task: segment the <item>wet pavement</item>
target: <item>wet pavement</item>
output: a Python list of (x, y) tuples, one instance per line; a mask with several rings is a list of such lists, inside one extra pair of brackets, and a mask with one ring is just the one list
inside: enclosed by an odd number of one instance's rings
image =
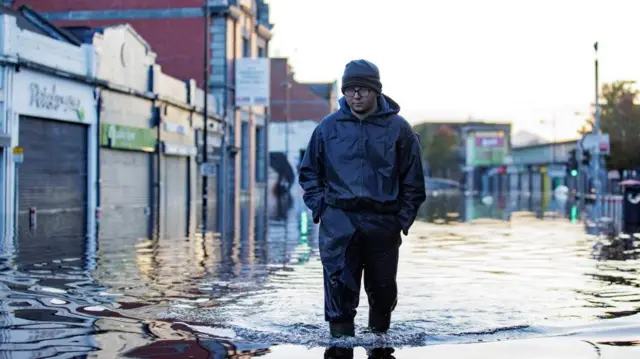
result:
[(637, 241), (627, 238), (599, 239), (585, 235), (582, 225), (571, 220), (571, 203), (521, 196), (470, 199), (438, 192), (421, 210), (421, 219), (403, 241), (398, 279), (400, 297), (390, 333), (384, 337), (365, 333), (367, 306), (364, 290), (357, 319), (357, 338), (346, 340), (331, 340), (323, 318), (322, 273), (317, 251), (317, 230), (299, 198), (271, 200), (266, 214), (251, 219), (241, 215), (241, 230), (234, 236), (209, 235), (192, 238), (168, 238), (148, 240), (121, 239), (87, 243), (85, 257), (67, 258), (43, 263), (29, 257), (30, 266), (22, 266), (19, 256), (7, 255), (0, 259), (0, 357), (22, 358), (67, 357), (110, 358), (114, 357), (275, 358), (369, 357), (404, 358), (429, 357), (475, 358), (540, 358), (635, 358), (640, 352), (640, 315), (639, 249)]

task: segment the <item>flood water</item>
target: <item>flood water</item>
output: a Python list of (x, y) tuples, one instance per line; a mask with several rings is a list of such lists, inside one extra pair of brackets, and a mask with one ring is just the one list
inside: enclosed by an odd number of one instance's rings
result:
[[(369, 357), (394, 358), (441, 357), (466, 358), (636, 358), (640, 352), (640, 302), (639, 253), (637, 241), (629, 238), (601, 239), (586, 235), (581, 224), (571, 220), (571, 204), (538, 198), (513, 196), (479, 199), (440, 195), (429, 198), (410, 234), (403, 241), (398, 279), (399, 301), (389, 334), (381, 336), (363, 333), (367, 318), (367, 301), (363, 290), (357, 323), (356, 339), (331, 340), (323, 315), (322, 271), (317, 250), (317, 230), (299, 197), (271, 201), (267, 210), (256, 210), (256, 219), (241, 215), (241, 228), (235, 236), (202, 236), (194, 238), (130, 239), (100, 240), (96, 255), (91, 254), (92, 244), (86, 245), (89, 254), (82, 258), (66, 258), (24, 267), (15, 253), (3, 256), (0, 265), (0, 358), (82, 357), (101, 358), (123, 357), (264, 358), (365, 358)], [(354, 353), (338, 348), (356, 347)], [(331, 346), (335, 356), (324, 354)]]

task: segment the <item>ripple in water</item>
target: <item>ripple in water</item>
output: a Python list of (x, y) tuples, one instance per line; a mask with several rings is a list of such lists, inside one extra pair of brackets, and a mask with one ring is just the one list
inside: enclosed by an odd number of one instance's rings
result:
[[(346, 340), (345, 345), (378, 345), (380, 341), (396, 347), (415, 346), (438, 343), (459, 343), (556, 335), (571, 326), (593, 323), (602, 318), (614, 318), (635, 314), (640, 294), (637, 273), (639, 266), (636, 257), (625, 257), (623, 261), (611, 256), (616, 246), (627, 246), (616, 240), (596, 240), (586, 235), (580, 226), (563, 220), (544, 220), (523, 216), (506, 223), (500, 221), (442, 226), (418, 222), (402, 245), (398, 281), (400, 294), (398, 307), (394, 313), (392, 329), (388, 335), (379, 337), (366, 332), (367, 301), (363, 290), (356, 323), (359, 328), (355, 339)], [(315, 238), (309, 238), (309, 261), (299, 265), (293, 258), (271, 274), (258, 287), (247, 286), (241, 295), (211, 308), (181, 308), (171, 305), (160, 317), (201, 322), (233, 329), (237, 337), (253, 342), (318, 346), (334, 345), (336, 341), (329, 337), (327, 326), (323, 319), (322, 269), (315, 248)]]
[(637, 240), (628, 238), (596, 239), (585, 235), (582, 226), (561, 219), (543, 220), (527, 215), (512, 216), (511, 222), (482, 220), (464, 224), (449, 221), (447, 225), (418, 222), (402, 245), (398, 280), (400, 296), (389, 335), (377, 336), (366, 332), (367, 301), (363, 290), (357, 320), (357, 338), (338, 340), (330, 338), (323, 316), (322, 271), (317, 252), (317, 227), (303, 227), (305, 213), (299, 204), (269, 225), (269, 238), (260, 235), (256, 218), (256, 230), (225, 237), (210, 236), (181, 239), (126, 240), (121, 238), (101, 240), (97, 257), (59, 259), (50, 263), (39, 263), (23, 269), (18, 258), (0, 258), (0, 287), (5, 295), (1, 300), (0, 349), (30, 357), (72, 357), (98, 351), (107, 358), (133, 352), (138, 348), (160, 346), (170, 343), (189, 343), (197, 349), (206, 342), (215, 353), (263, 353), (271, 344), (293, 344), (309, 346), (417, 347), (432, 344), (445, 344), (555, 336), (572, 336), (609, 346), (634, 343), (639, 338), (638, 309), (640, 286)]

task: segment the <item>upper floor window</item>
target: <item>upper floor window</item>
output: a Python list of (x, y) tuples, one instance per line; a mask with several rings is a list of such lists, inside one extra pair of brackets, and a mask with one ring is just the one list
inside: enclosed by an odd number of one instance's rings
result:
[(243, 44), (242, 42), (243, 48), (243, 57), (251, 57), (250, 44), (250, 39), (243, 37)]

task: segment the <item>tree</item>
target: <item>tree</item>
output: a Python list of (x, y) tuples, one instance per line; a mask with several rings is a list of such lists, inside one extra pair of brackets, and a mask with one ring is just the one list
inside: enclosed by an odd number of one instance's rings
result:
[[(621, 170), (633, 168), (640, 163), (638, 156), (640, 152), (640, 105), (635, 104), (635, 100), (638, 94), (634, 81), (619, 81), (603, 85), (601, 93), (602, 98), (601, 105), (600, 126), (602, 133), (609, 134), (610, 138), (610, 148), (611, 154), (606, 158), (608, 168)], [(580, 135), (591, 132), (594, 124), (594, 119), (592, 116), (579, 131)]]
[(429, 141), (429, 128), (428, 123), (420, 123), (422, 124), (415, 125), (413, 128), (414, 132), (419, 136), (421, 148), (421, 155), (423, 159), (427, 159), (427, 153)]
[(458, 137), (455, 132), (450, 128), (445, 126), (441, 126), (427, 145), (426, 157), (433, 174), (437, 173), (442, 177), (448, 177), (446, 174), (452, 169), (457, 169), (458, 165), (457, 161), (458, 157), (457, 148), (458, 150)]

